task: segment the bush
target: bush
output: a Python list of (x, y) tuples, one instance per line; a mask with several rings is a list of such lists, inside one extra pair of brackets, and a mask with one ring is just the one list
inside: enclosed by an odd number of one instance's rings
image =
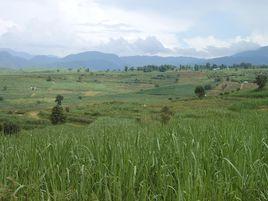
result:
[(170, 120), (173, 114), (173, 113), (170, 109), (170, 108), (166, 106), (162, 108), (161, 111), (161, 120), (163, 124), (167, 124)]
[(48, 81), (52, 81), (52, 77), (51, 76), (47, 76), (49, 77), (45, 80)]
[(255, 83), (258, 85), (258, 89), (263, 89), (265, 86), (267, 81), (267, 77), (268, 76), (261, 74), (257, 76), (256, 79)]
[(20, 126), (16, 124), (9, 122), (5, 123), (4, 122), (2, 129), (3, 129), (3, 133), (6, 135), (10, 135), (19, 133), (21, 130)]
[(78, 78), (77, 82), (82, 82), (82, 77), (81, 74)]
[(65, 123), (66, 118), (63, 112), (63, 108), (59, 105), (55, 105), (57, 106), (53, 107), (52, 112), (50, 118), (52, 124), (57, 125), (55, 124), (60, 124)]
[(204, 97), (205, 95), (205, 90), (202, 86), (198, 86), (194, 89), (196, 90), (194, 91), (196, 95), (200, 98)]
[(0, 101), (3, 101), (5, 99), (2, 97), (0, 97)]
[(65, 111), (68, 112), (70, 112), (70, 108), (69, 107), (65, 107)]
[(211, 90), (212, 88), (213, 87), (209, 84), (208, 84), (204, 86), (204, 89), (207, 90)]

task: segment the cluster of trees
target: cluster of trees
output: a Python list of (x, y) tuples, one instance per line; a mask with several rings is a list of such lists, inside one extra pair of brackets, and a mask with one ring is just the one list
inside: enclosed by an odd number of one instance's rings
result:
[(226, 65), (222, 64), (220, 65), (208, 63), (204, 64), (186, 65), (181, 65), (177, 66), (173, 65), (159, 65), (161, 66), (153, 65), (148, 65), (140, 67), (131, 67), (125, 66), (124, 70), (125, 72), (130, 71), (134, 71), (134, 70), (146, 72), (158, 71), (163, 72), (176, 69), (185, 70), (193, 70), (197, 71), (202, 70), (209, 70), (220, 69), (220, 70), (224, 69), (233, 68), (238, 69), (240, 68), (245, 69), (264, 68), (268, 68), (268, 65), (258, 65), (260, 66), (253, 65), (250, 63), (246, 63), (242, 62), (244, 63), (230, 65)]
[(173, 65), (159, 65), (161, 66), (153, 65), (145, 65), (147, 66), (139, 67), (135, 67), (137, 68), (131, 67), (130, 68), (126, 66), (124, 70), (124, 71), (128, 72), (126, 71), (134, 71), (134, 70), (146, 72), (150, 72), (154, 71), (165, 72), (167, 71), (176, 69), (177, 67)]
[(125, 66), (124, 70), (125, 72), (130, 71), (134, 71), (134, 70), (146, 72), (158, 71), (163, 72), (176, 69), (185, 70), (196, 70), (194, 71), (205, 70), (224, 69), (233, 68), (238, 69), (240, 68), (245, 69), (264, 68), (268, 68), (268, 65), (258, 65), (260, 66), (253, 65), (250, 63), (246, 63), (242, 62), (244, 63), (230, 65), (226, 65), (222, 64), (220, 65), (208, 63), (204, 64), (186, 65), (181, 65), (177, 66), (173, 65), (159, 65), (161, 66), (153, 65), (148, 65), (140, 67), (131, 67)]
[[(255, 66), (250, 63), (243, 63), (230, 65), (226, 65), (222, 64), (220, 65), (208, 63), (205, 64), (197, 65), (198, 64), (194, 65), (193, 69), (196, 71), (201, 70), (207, 70), (222, 69), (233, 68), (237, 69), (240, 68), (247, 69), (259, 67), (261, 66)], [(266, 67), (268, 67), (267, 65)]]

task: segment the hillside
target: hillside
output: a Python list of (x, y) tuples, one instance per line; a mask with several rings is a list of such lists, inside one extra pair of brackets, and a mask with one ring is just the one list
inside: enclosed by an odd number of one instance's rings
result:
[(2, 49), (2, 52), (0, 52), (0, 68), (22, 68), (33, 67), (37, 68), (44, 67), (65, 67), (72, 68), (85, 67), (94, 70), (119, 69), (123, 69), (124, 66), (135, 66), (133, 67), (148, 65), (158, 65), (167, 64), (179, 66), (180, 65), (189, 65), (210, 63), (219, 65), (223, 64), (228, 65), (239, 64), (243, 62), (258, 65), (268, 64), (268, 47), (263, 47), (256, 50), (248, 51), (239, 53), (231, 56), (215, 58), (211, 59), (204, 59), (189, 57), (172, 57), (150, 56), (134, 56), (120, 57), (114, 54), (109, 54), (100, 52), (92, 51), (84, 52), (76, 54), (67, 55), (66, 57), (60, 58), (55, 56), (39, 55), (35, 56), (25, 53)]
[[(80, 72), (63, 69), (59, 70), (54, 69), (18, 71), (4, 71), (0, 70), (0, 111), (0, 159), (1, 185), (0, 200), (117, 200), (135, 201), (140, 200), (167, 200), (215, 200), (219, 201), (234, 200), (267, 200), (267, 179), (268, 149), (267, 128), (268, 114), (268, 87), (258, 91), (254, 81), (257, 73), (268, 74), (268, 69), (234, 69), (214, 71), (210, 70), (200, 71), (182, 70), (143, 72), (138, 71), (118, 72), (88, 72), (82, 68)], [(55, 97), (60, 94), (63, 96), (62, 107), (66, 119), (65, 123), (54, 125), (50, 122), (51, 109), (55, 106)], [(197, 98), (194, 92), (197, 85), (210, 86), (206, 91), (207, 97)], [(4, 129), (9, 121), (21, 128), (19, 133), (7, 134)]]

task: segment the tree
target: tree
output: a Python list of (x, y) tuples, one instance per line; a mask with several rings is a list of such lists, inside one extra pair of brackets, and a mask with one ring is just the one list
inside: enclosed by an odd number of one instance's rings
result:
[(262, 74), (258, 75), (257, 75), (255, 83), (259, 86), (258, 87), (259, 90), (264, 88), (266, 84), (267, 80), (267, 76)]
[(57, 103), (55, 107), (52, 108), (52, 112), (50, 117), (51, 123), (55, 125), (56, 124), (60, 124), (65, 122), (66, 118), (63, 112), (63, 110), (62, 105), (61, 105), (64, 98), (63, 96), (59, 95), (58, 95), (55, 100), (56, 104)]
[(61, 105), (64, 98), (62, 95), (57, 95), (55, 101), (57, 104), (57, 105)]
[(205, 95), (205, 88), (204, 90), (203, 86), (198, 86), (194, 89), (196, 90), (194, 91), (196, 95), (200, 98), (204, 97)]

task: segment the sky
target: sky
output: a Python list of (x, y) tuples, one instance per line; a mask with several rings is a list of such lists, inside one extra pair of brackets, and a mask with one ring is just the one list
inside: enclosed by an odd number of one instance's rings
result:
[(61, 56), (84, 51), (100, 51), (108, 53), (114, 53), (120, 56), (143, 55), (178, 56), (188, 56), (208, 58), (232, 55), (238, 52), (255, 49), (268, 45), (268, 1), (264, 0), (141, 0), (0, 0), (0, 48), (10, 48), (15, 50), (28, 52), (32, 54), (45, 54)]

